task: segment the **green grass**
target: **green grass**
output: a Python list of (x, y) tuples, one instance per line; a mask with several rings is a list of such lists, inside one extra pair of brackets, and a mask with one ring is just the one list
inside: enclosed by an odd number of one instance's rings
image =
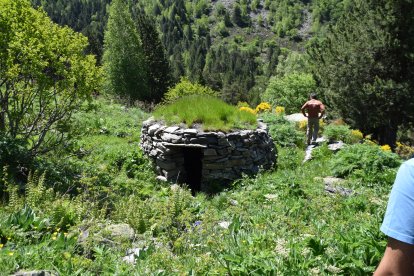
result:
[[(331, 162), (337, 157), (321, 146), (315, 159), (302, 164), (305, 149), (297, 147), (283, 147), (278, 144), (278, 170), (261, 173), (255, 177), (245, 177), (234, 182), (230, 188), (216, 195), (198, 194), (194, 196), (185, 188), (170, 189), (170, 185), (156, 181), (149, 162), (142, 154), (138, 146), (141, 121), (149, 116), (134, 108), (126, 109), (117, 104), (99, 100), (96, 109), (79, 113), (74, 120), (77, 132), (70, 147), (47, 157), (50, 163), (46, 176), (45, 189), (38, 187), (29, 192), (30, 198), (38, 200), (31, 206), (32, 212), (27, 212), (23, 204), (24, 197), (14, 206), (7, 204), (0, 207), (0, 275), (9, 275), (21, 270), (43, 269), (56, 271), (61, 275), (308, 275), (316, 274), (331, 275), (336, 273), (348, 275), (371, 275), (379, 262), (386, 244), (386, 238), (379, 230), (391, 184), (365, 185), (358, 179), (348, 178), (341, 186), (354, 190), (355, 194), (349, 197), (326, 194), (321, 177), (332, 175)], [(128, 223), (137, 232), (134, 240), (118, 240), (108, 237), (102, 230), (104, 226), (115, 223)], [(121, 260), (130, 248), (141, 248), (135, 267)], [(68, 194), (54, 192), (66, 181), (76, 191)], [(88, 238), (80, 239), (80, 233), (89, 232)], [(228, 229), (219, 225), (228, 221)], [(118, 135), (122, 131), (127, 135)]]
[(257, 127), (256, 116), (247, 112), (240, 111), (235, 107), (227, 104), (220, 100), (219, 99), (207, 96), (191, 96), (182, 98), (173, 103), (168, 105), (160, 106), (154, 113), (155, 118), (164, 120), (169, 124), (178, 124), (183, 123), (190, 127), (196, 124), (201, 124), (204, 130), (219, 130), (226, 131), (234, 129), (253, 129)]

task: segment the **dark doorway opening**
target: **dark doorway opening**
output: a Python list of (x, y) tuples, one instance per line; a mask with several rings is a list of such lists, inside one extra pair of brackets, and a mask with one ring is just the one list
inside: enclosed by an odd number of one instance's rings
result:
[(193, 194), (201, 190), (202, 168), (202, 161), (203, 153), (202, 148), (183, 148), (183, 149), (185, 176), (184, 182), (188, 184)]

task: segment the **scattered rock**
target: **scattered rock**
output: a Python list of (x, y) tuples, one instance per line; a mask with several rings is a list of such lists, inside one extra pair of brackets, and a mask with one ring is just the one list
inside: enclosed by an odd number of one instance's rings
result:
[(339, 142), (335, 142), (328, 145), (328, 148), (333, 151), (336, 152), (343, 148), (345, 145), (346, 144), (341, 141), (337, 141)]
[(158, 181), (167, 182), (167, 178), (163, 176), (157, 176), (156, 178)]
[(237, 206), (238, 205), (238, 201), (236, 200), (231, 199), (230, 202), (231, 205), (233, 206)]
[(23, 271), (15, 272), (17, 273), (11, 275), (15, 276), (53, 276), (60, 275), (57, 273), (52, 271), (40, 270), (38, 271)]
[(285, 119), (292, 122), (299, 122), (305, 120), (307, 120), (307, 116), (306, 118), (302, 113), (295, 113), (293, 114), (287, 115), (286, 114)]
[(104, 229), (109, 233), (110, 238), (115, 239), (122, 239), (133, 240), (135, 235), (133, 228), (127, 224), (113, 224), (108, 226)]
[(344, 188), (339, 186), (325, 185), (325, 190), (327, 193), (332, 195), (337, 194), (344, 196), (350, 196), (354, 194), (354, 191), (350, 189)]

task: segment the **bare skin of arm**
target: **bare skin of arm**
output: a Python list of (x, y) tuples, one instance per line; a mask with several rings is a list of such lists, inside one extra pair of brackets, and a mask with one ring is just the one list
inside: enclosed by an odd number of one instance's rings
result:
[(302, 106), (301, 110), (302, 114), (306, 117), (307, 117), (307, 113), (306, 115), (305, 111), (307, 103), (306, 103)]
[(414, 275), (414, 245), (406, 244), (408, 243), (401, 242), (392, 238), (388, 238), (387, 246), (383, 257), (377, 269), (374, 273), (374, 276), (397, 275)]

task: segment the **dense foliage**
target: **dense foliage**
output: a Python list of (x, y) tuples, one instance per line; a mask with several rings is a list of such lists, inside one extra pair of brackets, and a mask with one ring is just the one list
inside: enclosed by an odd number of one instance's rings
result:
[(381, 144), (388, 144), (395, 148), (398, 126), (405, 124), (413, 120), (413, 105), (414, 101), (413, 86), (414, 64), (413, 54), (414, 42), (413, 38), (414, 6), (410, 1), (365, 1), (353, 0), (350, 12), (343, 15), (335, 26), (330, 29), (327, 36), (314, 44), (309, 50), (314, 67), (314, 72), (320, 84), (320, 88), (323, 92), (328, 103), (333, 108), (349, 123), (366, 133), (373, 133)]
[(87, 44), (87, 39), (83, 36), (66, 27), (61, 27), (51, 21), (44, 12), (34, 10), (26, 0), (13, 1), (3, 0), (0, 3), (0, 74), (0, 100), (1, 104), (0, 121), (0, 136), (21, 141), (32, 156), (52, 149), (63, 140), (66, 135), (67, 125), (73, 112), (83, 100), (90, 99), (92, 92), (98, 88), (100, 81), (100, 72), (95, 66), (95, 58), (90, 55), (85, 56), (83, 52)]
[(107, 29), (105, 33), (105, 42), (104, 40), (105, 49), (103, 59), (106, 85), (105, 86), (108, 92), (128, 99), (132, 102), (136, 100), (149, 100), (148, 76), (145, 56), (141, 40), (135, 25), (132, 19), (127, 3), (123, 0), (115, 0), (111, 3)]

